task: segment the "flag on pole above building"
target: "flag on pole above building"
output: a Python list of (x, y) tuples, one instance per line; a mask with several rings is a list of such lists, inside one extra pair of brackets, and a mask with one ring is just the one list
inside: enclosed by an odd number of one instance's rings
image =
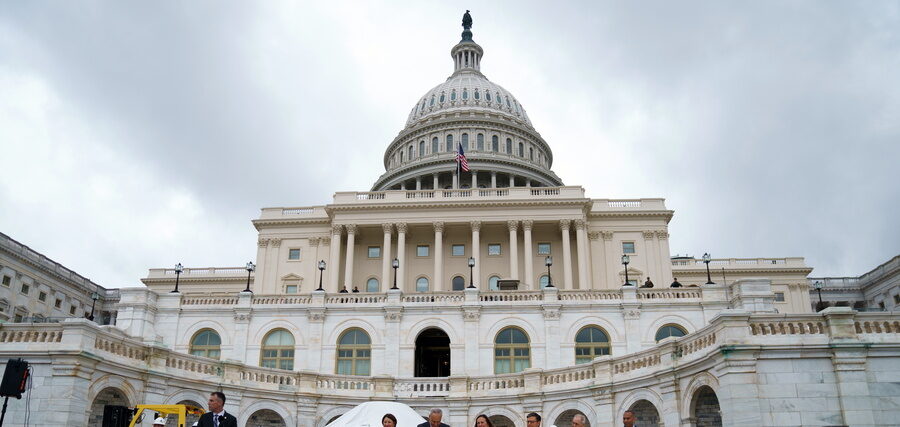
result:
[(458, 144), (458, 149), (456, 159), (458, 166), (458, 170), (465, 171), (469, 171), (468, 163), (466, 158), (461, 144)]

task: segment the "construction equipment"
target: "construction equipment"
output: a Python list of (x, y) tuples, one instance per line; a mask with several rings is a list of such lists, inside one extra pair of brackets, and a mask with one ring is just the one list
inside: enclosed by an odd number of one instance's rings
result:
[(190, 427), (186, 425), (186, 416), (190, 414), (198, 416), (202, 415), (205, 411), (201, 408), (190, 405), (175, 404), (173, 405), (137, 405), (133, 410), (134, 412), (129, 427), (134, 427), (141, 422), (145, 413), (150, 413), (152, 417), (156, 412), (161, 416), (166, 418), (170, 415), (177, 415), (176, 427)]

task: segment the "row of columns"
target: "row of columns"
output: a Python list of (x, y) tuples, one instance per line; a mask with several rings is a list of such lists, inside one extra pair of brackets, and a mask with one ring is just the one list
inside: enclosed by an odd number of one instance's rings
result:
[[(457, 171), (452, 171), (452, 189), (459, 189), (461, 184)], [(474, 170), (470, 170), (471, 176), (471, 188), (478, 188), (478, 171)], [(439, 189), (439, 179), (440, 173), (432, 173), (432, 189)], [(497, 171), (491, 171), (491, 184), (489, 188), (497, 188)], [(415, 190), (422, 190), (423, 177), (418, 175), (415, 179)], [(515, 187), (516, 180), (516, 176), (508, 173), (508, 187)], [(525, 178), (525, 187), (531, 187), (531, 179), (526, 177)], [(405, 181), (401, 181), (400, 186), (400, 190), (407, 190)]]
[[(519, 266), (518, 229), (521, 223), (525, 245), (524, 264), (525, 282), (522, 289), (538, 289), (537, 284), (528, 282), (534, 279), (532, 232), (534, 224), (532, 220), (508, 220), (507, 225), (509, 232), (509, 263), (510, 279), (519, 280)], [(383, 233), (381, 285), (387, 288), (393, 258), (391, 254), (393, 232), (396, 227), (397, 234), (397, 257), (399, 264), (396, 281), (398, 288), (405, 289), (406, 267), (406, 235), (409, 227), (406, 223), (382, 224)], [(340, 271), (339, 267), (343, 230), (347, 232), (347, 248), (344, 265), (344, 281), (342, 285), (348, 290), (361, 284), (354, 284), (354, 251), (357, 226), (353, 224), (341, 225), (336, 223), (332, 228), (330, 259), (332, 271)], [(590, 289), (592, 285), (590, 266), (589, 245), (587, 241), (586, 222), (582, 219), (575, 219), (574, 224), (576, 231), (576, 246), (578, 254), (579, 289)], [(573, 220), (565, 219), (558, 221), (561, 234), (563, 258), (562, 263), (564, 289), (574, 289), (570, 235)], [(434, 290), (443, 291), (443, 242), (444, 222), (438, 221), (432, 223), (434, 231)], [(481, 277), (481, 256), (480, 233), (482, 221), (476, 220), (470, 222), (472, 251), (471, 255), (475, 260), (473, 275), (477, 278)], [(328, 292), (339, 292), (339, 274), (329, 274)]]

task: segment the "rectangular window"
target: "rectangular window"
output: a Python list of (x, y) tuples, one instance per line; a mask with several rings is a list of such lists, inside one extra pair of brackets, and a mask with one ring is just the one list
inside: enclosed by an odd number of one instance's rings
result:
[(461, 244), (453, 244), (451, 252), (452, 256), (465, 256), (465, 245)]
[(46, 301), (47, 294), (46, 293), (46, 292), (41, 291), (39, 294), (39, 298), (38, 296), (39, 301), (43, 302)]
[(23, 283), (21, 289), (21, 293), (26, 295), (29, 293), (30, 287), (28, 284)]
[(634, 242), (623, 242), (622, 244), (623, 250), (623, 254), (634, 254), (635, 252), (635, 246)]
[(302, 251), (298, 248), (294, 248), (296, 249), (289, 249), (288, 258), (290, 260), (300, 260), (301, 252)]
[(538, 243), (537, 251), (538, 255), (550, 255), (551, 253), (551, 244), (549, 243)]
[(76, 311), (76, 306), (72, 305), (70, 308), (69, 313), (72, 315), (74, 315)]
[(286, 285), (285, 289), (285, 293), (292, 294), (298, 293), (297, 292), (297, 290), (298, 286), (296, 285)]
[(11, 283), (11, 277), (9, 276), (3, 276), (2, 282), (3, 286), (9, 287)]
[(893, 297), (895, 304), (900, 304), (900, 294), (897, 294), (893, 296)]
[(430, 252), (430, 246), (426, 245), (418, 245), (416, 251), (418, 257), (428, 257)]
[(20, 314), (16, 314), (14, 317), (14, 321), (15, 323), (19, 323), (22, 322), (23, 318), (24, 317)]
[(380, 258), (381, 256), (381, 247), (379, 246), (369, 246), (368, 249), (368, 258)]
[(493, 244), (488, 244), (488, 255), (491, 256), (497, 256), (501, 255), (501, 245), (497, 243), (491, 243)]
[(58, 309), (61, 308), (62, 300), (60, 299), (56, 299), (55, 302), (54, 306)]
[(775, 292), (775, 301), (778, 302), (784, 302), (785, 300), (785, 294), (782, 292)]

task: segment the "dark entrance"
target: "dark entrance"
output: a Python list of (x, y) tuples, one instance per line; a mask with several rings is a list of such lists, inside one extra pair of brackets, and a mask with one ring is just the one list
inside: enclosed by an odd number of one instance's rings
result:
[(416, 340), (415, 359), (415, 377), (448, 377), (450, 374), (450, 340), (446, 333), (439, 329), (435, 328), (429, 328), (419, 334)]

